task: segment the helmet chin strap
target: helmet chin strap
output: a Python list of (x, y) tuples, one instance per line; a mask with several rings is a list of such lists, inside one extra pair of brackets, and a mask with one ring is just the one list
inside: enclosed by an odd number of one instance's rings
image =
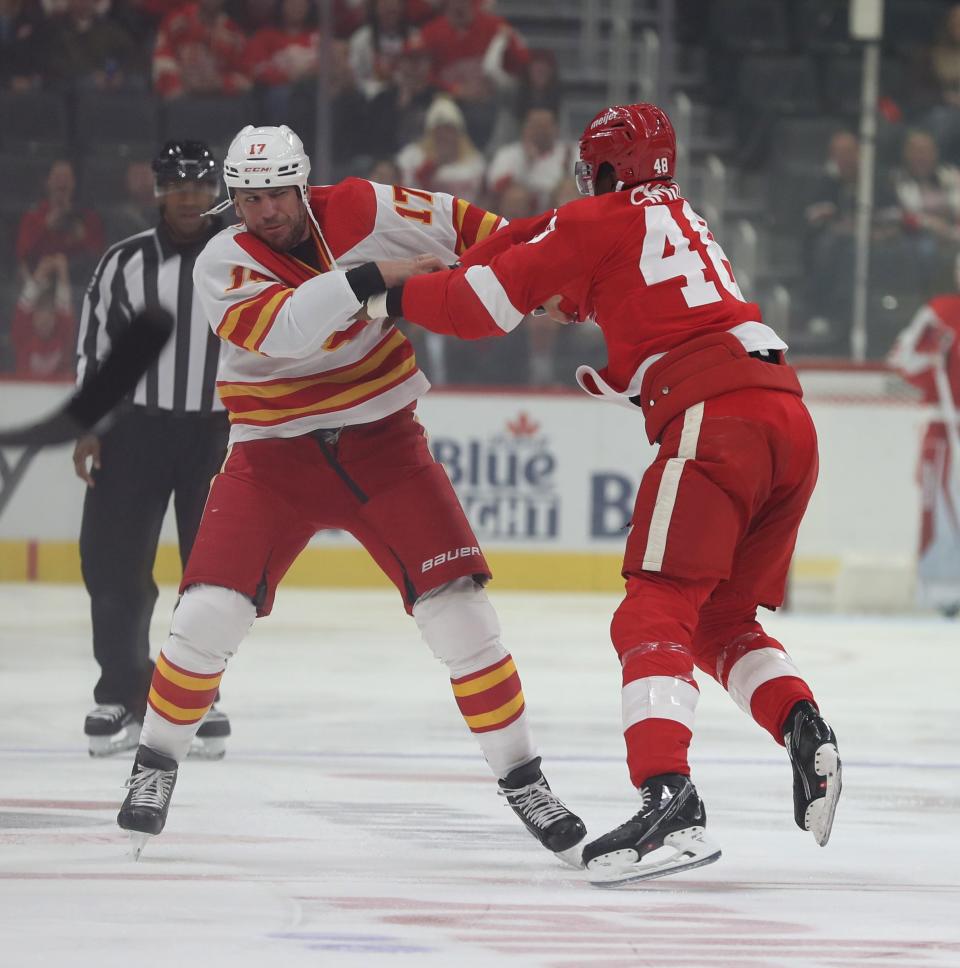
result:
[(229, 196), (227, 198), (203, 213), (204, 216), (211, 216), (216, 215), (224, 211), (233, 204), (233, 199)]

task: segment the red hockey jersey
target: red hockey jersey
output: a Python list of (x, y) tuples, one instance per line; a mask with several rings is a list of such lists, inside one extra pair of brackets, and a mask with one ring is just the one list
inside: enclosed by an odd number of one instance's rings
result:
[(945, 366), (955, 405), (960, 407), (960, 294), (935, 296), (917, 312), (910, 324), (899, 336), (888, 358), (889, 364), (900, 372), (908, 381), (921, 389), (926, 403), (937, 403), (939, 399), (934, 372), (940, 360)]
[(748, 351), (786, 349), (786, 344), (762, 321), (758, 305), (745, 300), (735, 280), (729, 262), (704, 221), (680, 195), (676, 184), (647, 184), (637, 188), (576, 200), (530, 224), (539, 230), (523, 244), (505, 246), (516, 238), (522, 224), (515, 223), (467, 255), (465, 262), (487, 261), (450, 272), (412, 278), (404, 285), (403, 316), (430, 329), (467, 338), (501, 335), (513, 329), (527, 313), (558, 293), (565, 297), (564, 305), (581, 320), (593, 319), (603, 332), (609, 363), (598, 373), (588, 366), (578, 369), (578, 381), (590, 393), (622, 399), (637, 395), (647, 366), (668, 351), (692, 339), (715, 333), (731, 332)]

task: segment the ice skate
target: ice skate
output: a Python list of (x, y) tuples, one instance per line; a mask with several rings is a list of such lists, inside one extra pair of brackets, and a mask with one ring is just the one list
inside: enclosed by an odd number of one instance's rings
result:
[(813, 704), (804, 700), (795, 704), (788, 717), (784, 727), (784, 741), (793, 770), (793, 783), (795, 819), (801, 829), (810, 831), (820, 846), (825, 846), (829, 840), (835, 813), (842, 787), (842, 771), (835, 733), (822, 718)]
[(225, 756), (226, 748), (226, 739), (232, 733), (228, 715), (214, 705), (208, 711), (204, 717), (197, 732), (192, 741), (187, 755), (191, 758), (209, 760), (219, 760)]
[(130, 833), (131, 853), (134, 860), (138, 860), (148, 839), (160, 833), (164, 828), (170, 801), (177, 777), (177, 764), (175, 760), (146, 747), (139, 746), (131, 774), (125, 784), (128, 791), (117, 817), (117, 824)]
[(142, 725), (140, 719), (123, 704), (98, 704), (85, 718), (84, 731), (89, 743), (88, 751), (91, 757), (104, 757), (135, 748), (138, 744)]
[(706, 815), (704, 807), (690, 777), (678, 774), (662, 774), (648, 779), (639, 790), (642, 801), (641, 810), (628, 821), (584, 847), (583, 860), (590, 882), (599, 886), (611, 886), (660, 877), (707, 865), (721, 858), (721, 849), (705, 832)]
[(581, 867), (581, 843), (587, 834), (582, 820), (571, 812), (551, 790), (540, 769), (541, 757), (536, 758), (510, 772), (507, 777), (499, 781), (500, 793), (531, 834), (544, 846), (564, 862), (574, 867)]

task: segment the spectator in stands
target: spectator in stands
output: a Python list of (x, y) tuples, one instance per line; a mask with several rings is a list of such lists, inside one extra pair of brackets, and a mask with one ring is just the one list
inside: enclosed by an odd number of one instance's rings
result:
[(521, 73), (515, 103), (515, 114), (517, 118), (524, 118), (529, 110), (536, 108), (545, 108), (553, 111), (555, 115), (559, 113), (561, 94), (561, 86), (555, 52), (548, 49), (529, 50), (529, 58)]
[(908, 135), (904, 143), (902, 155), (902, 167), (893, 174), (894, 191), (902, 211), (905, 228), (914, 234), (915, 243), (925, 262), (937, 261), (945, 246), (953, 246), (960, 242), (960, 172), (955, 166), (941, 164), (937, 144), (931, 135), (924, 131), (916, 130)]
[(0, 0), (0, 90), (22, 91), (41, 86), (42, 81), (41, 62), (42, 43), (46, 32), (46, 22), (41, 12), (27, 0)]
[[(336, 37), (349, 39), (365, 24), (369, 21), (370, 0), (333, 0), (334, 32)], [(437, 16), (446, 0), (403, 0), (404, 19), (412, 26), (417, 27)], [(493, 0), (476, 0), (482, 4), (488, 4)]]
[(146, 87), (145, 67), (140, 48), (126, 30), (107, 13), (97, 12), (97, 0), (69, 0), (66, 11), (51, 20), (49, 32), (43, 45), (43, 74), (53, 85), (66, 89), (77, 87), (106, 91), (116, 90), (125, 86)]
[(402, 176), (399, 167), (393, 159), (384, 159), (382, 158), (375, 161), (371, 166), (367, 173), (366, 177), (368, 180), (387, 185), (397, 185), (402, 183)]
[(367, 10), (367, 0), (333, 0), (333, 7), (335, 36), (339, 38), (349, 38), (358, 29), (362, 26), (365, 21)]
[(264, 89), (264, 103), (269, 124), (287, 122), (291, 95), (298, 85), (315, 86), (319, 67), (319, 33), (315, 21), (315, 11), (310, 0), (282, 0), (279, 25), (264, 26), (255, 32), (248, 42), (244, 61), (255, 82)]
[(378, 132), (382, 145), (396, 151), (421, 137), (424, 131), (426, 115), (438, 92), (430, 80), (431, 62), (429, 53), (418, 38), (414, 37), (407, 44), (398, 58), (392, 83), (379, 92), (371, 101), (369, 107), (370, 124), (372, 129)]
[(575, 178), (571, 175), (566, 175), (558, 184), (555, 188), (550, 203), (550, 207), (554, 208), (558, 208), (570, 201), (576, 200), (581, 197)]
[(927, 81), (930, 89), (933, 105), (923, 119), (923, 127), (933, 135), (944, 156), (953, 161), (960, 161), (960, 4), (955, 4), (948, 9), (944, 16), (938, 36), (930, 50), (927, 66)]
[[(514, 372), (513, 377), (536, 386), (548, 386), (556, 383), (555, 362), (555, 348), (558, 335), (562, 328), (558, 326), (548, 316), (532, 315), (524, 318), (514, 341), (518, 345), (525, 343), (521, 356), (528, 359), (528, 370)], [(519, 180), (510, 180), (496, 195), (491, 209), (511, 221), (528, 218), (549, 207), (538, 195)], [(493, 382), (505, 382), (508, 377), (504, 374)], [(457, 352), (452, 352), (452, 356), (458, 356)], [(515, 346), (510, 352), (518, 351)]]
[(110, 243), (153, 227), (157, 221), (157, 204), (154, 185), (154, 175), (150, 161), (134, 160), (127, 165), (125, 176), (125, 200), (116, 210), (106, 218)]
[(501, 191), (496, 193), (494, 203), (491, 208), (503, 217), (511, 221), (531, 217), (542, 210), (542, 206), (538, 205), (537, 198), (533, 192), (519, 181), (511, 181), (504, 186)]
[(506, 20), (480, 9), (475, 0), (446, 0), (445, 13), (423, 25), (421, 37), (431, 56), (434, 83), (453, 97), (462, 109), (473, 141), (482, 146), (487, 144), (494, 126), (498, 109), (498, 93), (515, 90), (518, 77), (529, 58), (529, 53), (522, 39)]
[(576, 159), (573, 147), (560, 140), (555, 113), (550, 108), (532, 108), (526, 113), (520, 140), (504, 145), (493, 156), (487, 176), (489, 189), (498, 196), (512, 183), (522, 184), (532, 193), (535, 211), (541, 211), (549, 207), (552, 194), (562, 179), (571, 172)]
[(252, 86), (243, 61), (246, 40), (238, 25), (223, 12), (224, 0), (200, 0), (174, 11), (164, 20), (159, 30), (153, 55), (153, 78), (155, 91), (162, 97), (168, 99), (190, 94), (235, 94), (247, 91)]
[[(334, 170), (322, 176), (334, 181), (368, 167), (374, 152), (383, 150), (387, 146), (381, 133), (370, 121), (367, 101), (356, 84), (350, 67), (347, 41), (334, 39), (329, 46), (328, 92), (331, 99), (331, 129), (334, 135), (329, 147)], [(312, 140), (316, 119), (316, 84), (302, 83), (293, 87), (290, 92), (288, 122), (298, 131), (305, 132), (307, 141)]]
[(62, 254), (44, 256), (23, 285), (12, 320), (11, 337), (15, 355), (14, 376), (21, 379), (71, 379), (74, 367), (74, 349), (76, 337), (76, 318), (73, 312), (67, 258)]
[[(852, 307), (856, 198), (860, 148), (858, 138), (851, 131), (838, 131), (830, 138), (823, 178), (811, 196), (805, 210), (804, 257), (807, 311), (811, 338), (838, 349), (848, 333)], [(890, 224), (893, 199), (886, 185), (878, 184), (875, 205), (874, 243), (880, 243), (895, 231)]]
[(436, 98), (427, 113), (423, 138), (402, 148), (396, 159), (405, 185), (432, 191), (441, 191), (473, 201), (479, 198), (482, 189), (485, 167), (484, 158), (468, 135), (463, 115), (456, 103), (446, 96)]
[(349, 41), (350, 64), (358, 85), (368, 98), (372, 98), (392, 82), (398, 60), (413, 30), (406, 17), (405, 0), (368, 0), (367, 22), (353, 33)]
[(72, 164), (65, 159), (52, 162), (46, 181), (46, 197), (22, 216), (18, 229), (16, 251), (18, 266), (24, 281), (34, 274), (43, 257), (49, 255), (63, 254), (68, 262), (71, 280), (75, 281), (88, 276), (104, 247), (104, 233), (101, 219), (94, 211), (77, 208), (75, 203), (76, 179)]
[(279, 12), (280, 0), (227, 0), (225, 11), (249, 39), (259, 30), (275, 26), (279, 19)]
[(148, 38), (147, 51), (151, 50), (160, 24), (170, 14), (186, 5), (190, 0), (126, 0), (126, 2), (112, 3), (110, 9), (115, 18), (133, 38)]

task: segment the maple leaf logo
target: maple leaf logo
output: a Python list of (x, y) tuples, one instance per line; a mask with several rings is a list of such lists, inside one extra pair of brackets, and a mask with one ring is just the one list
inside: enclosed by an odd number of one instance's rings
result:
[(515, 420), (507, 422), (507, 429), (513, 436), (518, 438), (534, 436), (540, 430), (540, 424), (532, 420), (525, 411), (521, 411)]

